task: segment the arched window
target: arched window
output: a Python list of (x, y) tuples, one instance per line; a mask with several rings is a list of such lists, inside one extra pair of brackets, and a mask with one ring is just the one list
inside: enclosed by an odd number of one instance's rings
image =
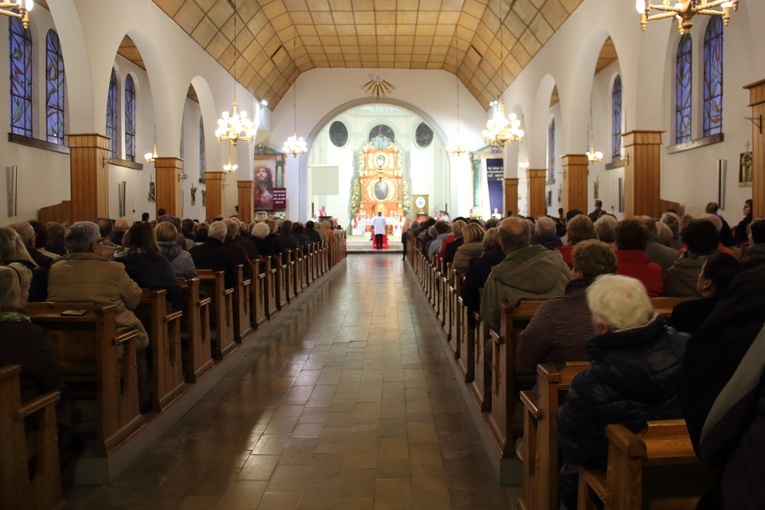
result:
[(621, 134), (622, 128), (622, 84), (620, 76), (617, 75), (613, 83), (612, 96), (612, 161), (616, 161), (621, 159), (621, 154), (622, 138)]
[(125, 159), (131, 161), (135, 161), (136, 136), (136, 94), (134, 81), (132, 76), (129, 73), (125, 82)]
[(24, 30), (21, 20), (12, 16), (9, 20), (9, 53), (10, 75), (10, 103), (11, 133), (29, 137), (33, 137), (32, 122), (32, 42), (30, 30)]
[(691, 115), (692, 93), (692, 48), (690, 35), (686, 34), (681, 37), (678, 47), (676, 59), (676, 86), (675, 133), (675, 143), (683, 143), (691, 140)]
[(704, 103), (703, 136), (707, 136), (722, 133), (723, 99), (723, 23), (720, 17), (711, 17), (705, 32), (704, 45)]
[(548, 133), (548, 156), (547, 179), (548, 183), (554, 182), (555, 168), (555, 124), (554, 119), (550, 123)]
[(204, 128), (203, 119), (204, 118), (200, 117), (199, 124), (199, 170), (200, 178), (203, 179), (206, 171), (206, 162), (205, 139), (205, 135)]
[(111, 137), (109, 144), (109, 154), (111, 158), (116, 158), (120, 154), (119, 150), (120, 146), (119, 126), (120, 122), (119, 95), (119, 85), (116, 73), (112, 68), (107, 100), (106, 123), (106, 132), (107, 136)]
[(55, 31), (49, 29), (46, 39), (46, 134), (48, 142), (64, 145), (65, 96), (64, 63), (58, 35)]

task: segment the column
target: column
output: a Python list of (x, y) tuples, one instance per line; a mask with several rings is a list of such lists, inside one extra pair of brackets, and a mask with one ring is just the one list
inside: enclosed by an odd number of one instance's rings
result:
[(183, 160), (173, 157), (159, 157), (154, 161), (156, 172), (156, 210), (165, 209), (167, 215), (180, 217), (182, 214), (181, 191), (180, 178), (183, 172)]
[(743, 87), (750, 91), (750, 103), (749, 105), (752, 109), (752, 141), (753, 145), (752, 152), (753, 157), (752, 176), (752, 198), (753, 202), (752, 213), (754, 218), (765, 217), (765, 138), (763, 135), (763, 117), (765, 117), (765, 80), (763, 80)]
[(638, 215), (648, 215), (657, 218), (661, 212), (660, 203), (661, 149), (661, 131), (633, 131), (623, 134), (623, 141), (626, 157), (624, 188), (625, 200), (625, 219)]
[(586, 155), (572, 154), (562, 156), (563, 180), (563, 206), (566, 211), (577, 209), (587, 214), (587, 191), (588, 159)]
[(545, 186), (547, 169), (527, 169), (527, 175), (528, 191), (527, 195), (528, 199), (528, 215), (536, 219), (538, 217), (546, 214), (546, 205)]
[[(473, 173), (473, 208), (479, 208), (480, 204), (480, 170), (481, 158), (471, 159), (471, 165)], [(473, 212), (471, 209), (471, 213)]]
[(207, 171), (205, 174), (205, 190), (206, 212), (206, 220), (208, 223), (213, 221), (216, 217), (221, 216), (223, 205), (223, 171)]
[(71, 189), (72, 221), (92, 221), (99, 217), (109, 217), (108, 200), (108, 148), (110, 138), (99, 134), (68, 134), (70, 153), (70, 173)]
[(237, 181), (238, 195), (238, 214), (240, 221), (249, 222), (253, 220), (254, 212), (253, 200), (254, 196), (254, 188), (255, 184), (253, 180), (243, 180)]
[(511, 211), (517, 215), (518, 213), (518, 186), (519, 178), (504, 178), (504, 210), (501, 212), (503, 216), (507, 214), (507, 211)]

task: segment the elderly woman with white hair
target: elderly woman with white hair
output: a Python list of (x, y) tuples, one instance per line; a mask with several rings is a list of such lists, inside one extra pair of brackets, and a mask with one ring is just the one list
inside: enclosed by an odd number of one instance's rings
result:
[(605, 470), (608, 454), (608, 441), (605, 435), (606, 425), (620, 423), (637, 434), (648, 420), (681, 418), (680, 404), (677, 394), (687, 337), (668, 326), (662, 316), (655, 313), (644, 286), (639, 280), (621, 275), (605, 275), (598, 278), (587, 290), (587, 303), (591, 312), (595, 335), (587, 341), (586, 348), (591, 367), (575, 376), (565, 403), (557, 412), (559, 444), (566, 464), (560, 472), (559, 481), (561, 501), (568, 508), (575, 508), (577, 486), (576, 465)]
[(267, 257), (274, 254), (274, 250), (271, 244), (265, 240), (270, 233), (270, 228), (265, 222), (258, 222), (253, 225), (251, 229), (251, 238), (250, 238), (255, 245), (260, 256), (263, 257)]

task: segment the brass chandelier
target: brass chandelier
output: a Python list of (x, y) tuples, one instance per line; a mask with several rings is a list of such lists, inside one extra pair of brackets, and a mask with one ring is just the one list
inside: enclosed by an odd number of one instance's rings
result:
[(455, 74), (457, 97), (457, 121), (458, 123), (455, 138), (447, 143), (445, 150), (450, 154), (456, 156), (460, 156), (467, 153), (467, 149), (463, 146), (460, 128), (460, 122), (459, 79)]
[[(298, 137), (296, 133), (296, 110), (297, 76), (293, 84), (293, 135), (288, 137), (284, 143), (281, 151), (285, 154), (290, 154), (294, 157), (307, 153), (307, 143), (303, 136)], [(297, 37), (297, 33), (293, 33), (293, 60), (295, 53), (295, 41)], [(298, 70), (296, 65), (296, 67), (296, 73)]]
[(253, 138), (255, 133), (254, 122), (247, 117), (246, 111), (239, 112), (237, 109), (236, 87), (237, 79), (236, 65), (238, 56), (236, 43), (237, 37), (237, 14), (236, 3), (234, 3), (234, 37), (233, 41), (234, 63), (234, 89), (232, 113), (230, 115), (228, 111), (222, 112), (222, 117), (217, 121), (218, 127), (214, 133), (219, 143), (223, 140), (229, 140), (234, 147), (241, 141), (250, 142)]
[(34, 4), (33, 0), (14, 0), (12, 1), (6, 1), (0, 2), (0, 14), (21, 19), (24, 30), (29, 29), (29, 11), (33, 10)]
[[(730, 21), (731, 9), (737, 12), (739, 0), (677, 0), (673, 3), (669, 0), (662, 0), (662, 4), (653, 4), (644, 0), (636, 0), (635, 6), (641, 17), (641, 27), (645, 31), (648, 21), (676, 17), (678, 22), (678, 28), (681, 35), (689, 33), (692, 26), (692, 18), (697, 14), (716, 16), (722, 16), (725, 27)], [(651, 11), (660, 11), (652, 15)]]

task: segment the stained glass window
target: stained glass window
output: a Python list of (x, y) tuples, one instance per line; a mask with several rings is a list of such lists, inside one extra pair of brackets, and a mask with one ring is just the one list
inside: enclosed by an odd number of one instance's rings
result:
[(119, 130), (120, 117), (119, 104), (119, 85), (116, 73), (114, 69), (112, 69), (107, 98), (106, 127), (106, 132), (107, 136), (111, 137), (109, 144), (109, 154), (111, 158), (116, 158), (119, 154), (120, 141)]
[(553, 119), (549, 125), (548, 138), (548, 156), (547, 179), (548, 182), (554, 182), (555, 160), (555, 124)]
[(21, 20), (12, 16), (9, 20), (9, 53), (10, 75), (10, 101), (11, 133), (25, 136), (32, 137), (32, 42), (30, 30), (24, 30)]
[(204, 178), (206, 170), (206, 162), (205, 139), (205, 135), (204, 128), (203, 119), (204, 118), (200, 117), (199, 124), (199, 166), (200, 178)]
[(691, 129), (692, 73), (692, 48), (690, 35), (686, 34), (681, 37), (678, 47), (676, 61), (676, 86), (675, 133), (676, 143), (683, 143), (691, 140)]
[(622, 84), (620, 76), (617, 75), (614, 81), (612, 92), (612, 161), (616, 161), (621, 159), (621, 154), (622, 138), (621, 134), (622, 130)]
[(723, 91), (723, 21), (718, 17), (711, 17), (705, 32), (704, 45), (704, 102), (703, 135), (707, 136), (722, 133), (723, 99), (722, 95)]
[(59, 39), (55, 31), (49, 29), (46, 39), (46, 133), (48, 142), (64, 145), (64, 138), (65, 97), (64, 64)]
[(132, 76), (128, 74), (125, 83), (125, 159), (131, 161), (135, 161), (136, 140), (136, 94), (134, 81)]

